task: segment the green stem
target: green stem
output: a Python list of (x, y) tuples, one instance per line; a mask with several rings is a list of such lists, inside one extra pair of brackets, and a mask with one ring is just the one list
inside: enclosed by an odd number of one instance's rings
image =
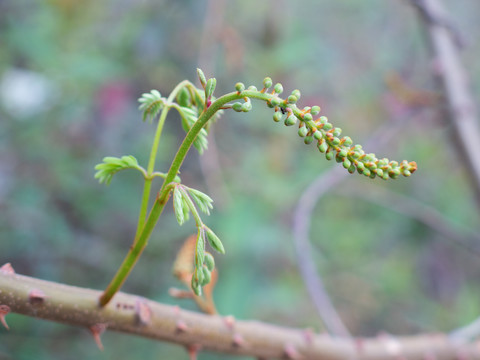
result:
[[(100, 298), (99, 302), (102, 307), (106, 305), (123, 284), (146, 246), (149, 238), (170, 196), (170, 193), (174, 186), (173, 182), (184, 160), (196, 137), (200, 131), (213, 116), (213, 115), (229, 102), (247, 97), (266, 101), (271, 99), (273, 95), (247, 90), (241, 93), (235, 92), (227, 94), (215, 100), (207, 110), (203, 112), (193, 126), (189, 130), (176, 154), (147, 219), (143, 221), (144, 227), (138, 226), (143, 229), (137, 232), (138, 234), (126, 257), (112, 280)], [(169, 97), (169, 103), (174, 99), (173, 94), (179, 91), (181, 87), (190, 84), (187, 80), (177, 86)], [(151, 156), (147, 171), (151, 176), (151, 170), (153, 167), (155, 155)], [(150, 190), (150, 184), (147, 189), (144, 189), (144, 195), (148, 189), (147, 198), (142, 200), (142, 210), (143, 208), (143, 201), (147, 202), (148, 207), (148, 197)], [(158, 142), (154, 142), (154, 146), (158, 146)], [(157, 130), (157, 134), (162, 133)]]
[(158, 123), (155, 134), (153, 143), (150, 154), (147, 170), (147, 177), (145, 181), (138, 221), (136, 234), (135, 238), (138, 238), (143, 228), (147, 214), (149, 201), (151, 192), (151, 187), (153, 178), (152, 175), (153, 174), (161, 136), (166, 118), (171, 106), (172, 101), (174, 100), (178, 93), (183, 87), (191, 85), (191, 81), (185, 80), (177, 85), (170, 94), (162, 111)]
[(173, 188), (173, 183), (169, 186), (166, 186), (163, 196), (158, 196), (155, 202), (157, 206), (151, 211), (149, 216), (146, 221), (140, 236), (136, 238), (125, 258), (114, 277), (106, 289), (102, 294), (99, 300), (100, 307), (102, 307), (108, 304), (108, 303), (123, 284), (142, 253), (155, 226), (157, 221), (170, 197), (170, 193)]

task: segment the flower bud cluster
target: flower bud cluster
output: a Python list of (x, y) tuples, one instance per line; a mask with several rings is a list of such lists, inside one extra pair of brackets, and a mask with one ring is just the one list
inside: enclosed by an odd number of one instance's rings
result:
[[(266, 101), (268, 107), (274, 108), (273, 120), (278, 123), (283, 119), (285, 126), (292, 126), (298, 124), (298, 135), (304, 139), (305, 145), (315, 142), (319, 151), (324, 154), (327, 160), (334, 160), (339, 163), (350, 173), (357, 172), (371, 178), (379, 177), (385, 180), (390, 179), (395, 179), (402, 175), (407, 177), (417, 170), (417, 162), (409, 162), (405, 160), (401, 162), (391, 161), (386, 158), (379, 159), (372, 153), (365, 153), (361, 145), (355, 145), (349, 136), (341, 136), (342, 130), (329, 122), (327, 116), (320, 116), (320, 107), (316, 106), (299, 109), (296, 104), (301, 97), (300, 90), (295, 90), (285, 99), (276, 96), (283, 92), (283, 86), (278, 82), (271, 93), (271, 97)], [(273, 84), (271, 78), (264, 78), (264, 87), (260, 93), (266, 93)]]

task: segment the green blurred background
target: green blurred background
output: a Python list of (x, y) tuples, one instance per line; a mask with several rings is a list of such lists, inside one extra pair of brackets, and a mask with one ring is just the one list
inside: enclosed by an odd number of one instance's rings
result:
[[(382, 330), (395, 334), (451, 330), (479, 316), (478, 256), (412, 217), (367, 200), (391, 202), (388, 190), (422, 202), (443, 213), (459, 240), (478, 230), (478, 210), (450, 139), (448, 127), (434, 107), (408, 103), (401, 96), (403, 86), (436, 97), (430, 70), (432, 63), (415, 10), (402, 0), (242, 1), (144, 1), (0, 0), (0, 264), (10, 262), (18, 273), (73, 285), (103, 289), (124, 257), (134, 235), (143, 182), (137, 173), (127, 171), (116, 176), (108, 188), (93, 179), (94, 167), (105, 156), (134, 155), (145, 165), (152, 139), (153, 124), (142, 123), (136, 99), (143, 93), (155, 88), (165, 95), (182, 79), (196, 80), (195, 68), (199, 65), (218, 80), (216, 94), (232, 91), (236, 81), (260, 87), (265, 75), (283, 83), (285, 90), (302, 89), (301, 105), (320, 105), (324, 114), (356, 142), (365, 143), (376, 129), (385, 125), (398, 128), (386, 147), (365, 149), (393, 159), (418, 161), (419, 169), (411, 178), (385, 182), (352, 175), (321, 199), (312, 215), (311, 239), (317, 267), (343, 320), (354, 335), (371, 336)], [(216, 257), (220, 277), (214, 293), (220, 314), (324, 331), (298, 271), (292, 236), (292, 219), (299, 196), (313, 180), (336, 166), (324, 160), (313, 145), (305, 146), (293, 130), (272, 122), (272, 112), (261, 103), (254, 103), (254, 110), (246, 115), (227, 111), (215, 127), (210, 148), (202, 162), (193, 150), (182, 169), (182, 181), (212, 195), (217, 206), (206, 222), (222, 237), (227, 253)], [(103, 336), (105, 351), (100, 353), (86, 330), (9, 314), (10, 332), (0, 327), (0, 359), (153, 359), (164, 358), (187, 359), (185, 350), (177, 346), (110, 332)], [(184, 239), (196, 230), (192, 221), (179, 228), (169, 205), (146, 251), (122, 290), (166, 303), (196, 309), (192, 302), (170, 298), (167, 291), (171, 286), (181, 286), (170, 273), (174, 258)], [(467, 43), (462, 55), (477, 98), (480, 90), (479, 1), (459, 0), (448, 9)], [(158, 169), (166, 170), (183, 135), (178, 117), (173, 115), (168, 119), (158, 158)], [(221, 359), (223, 355), (201, 353), (199, 359)]]

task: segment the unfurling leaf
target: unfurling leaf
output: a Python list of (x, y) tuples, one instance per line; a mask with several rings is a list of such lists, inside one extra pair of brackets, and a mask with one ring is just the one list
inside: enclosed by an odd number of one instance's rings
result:
[(195, 251), (195, 266), (197, 269), (201, 269), (203, 265), (205, 257), (205, 231), (203, 228), (199, 228), (197, 236)]
[(165, 105), (166, 99), (162, 97), (159, 91), (155, 90), (151, 90), (151, 92), (142, 94), (142, 97), (137, 100), (142, 104), (138, 107), (143, 113), (143, 121), (146, 121), (148, 119), (152, 120), (155, 118)]
[(213, 271), (214, 267), (215, 267), (215, 263), (214, 258), (209, 252), (205, 252), (205, 256), (204, 261), (205, 266), (207, 267), (209, 271)]
[(198, 190), (190, 188), (187, 188), (192, 198), (198, 206), (202, 212), (207, 213), (205, 214), (210, 215), (210, 211), (213, 207), (213, 204), (212, 206), (213, 201), (209, 196)]
[(179, 225), (183, 225), (189, 218), (189, 210), (188, 206), (185, 202), (183, 196), (183, 195), (179, 187), (175, 187), (173, 196), (173, 200), (174, 210), (177, 221)]
[(206, 233), (207, 238), (210, 245), (213, 249), (220, 253), (225, 254), (225, 251), (223, 245), (221, 241), (218, 237), (211, 229), (206, 226), (204, 226)]
[(207, 100), (211, 98), (216, 87), (216, 80), (215, 78), (211, 78), (207, 81), (205, 89), (205, 97)]
[(206, 85), (206, 78), (203, 72), (200, 68), (197, 68), (197, 74), (199, 78), (201, 84), (204, 89)]
[(113, 175), (122, 170), (127, 169), (136, 169), (140, 171), (145, 174), (145, 170), (141, 167), (140, 167), (136, 158), (130, 155), (119, 158), (115, 157), (107, 157), (103, 158), (103, 162), (94, 166), (97, 171), (94, 176), (100, 183), (104, 183), (108, 185), (112, 181)]
[(203, 273), (203, 280), (201, 285), (204, 286), (211, 282), (211, 271), (206, 267), (204, 266), (200, 269)]
[[(201, 296), (202, 292), (202, 289), (197, 273), (198, 275), (197, 268), (192, 275), (191, 283), (191, 287), (196, 296)], [(203, 272), (202, 275), (203, 277)], [(202, 279), (203, 281), (203, 278)]]
[[(181, 106), (177, 108), (177, 109), (181, 117), (182, 123), (182, 127), (187, 133), (194, 124), (197, 120), (199, 115), (196, 107), (190, 108)], [(201, 155), (205, 149), (206, 150), (208, 143), (207, 137), (208, 133), (206, 129), (202, 128), (195, 139), (193, 144)]]

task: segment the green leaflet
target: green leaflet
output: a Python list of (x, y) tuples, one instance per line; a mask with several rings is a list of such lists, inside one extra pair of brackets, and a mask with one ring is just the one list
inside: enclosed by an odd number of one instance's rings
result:
[(100, 183), (104, 183), (107, 185), (109, 185), (114, 175), (118, 172), (125, 169), (136, 169), (145, 174), (145, 170), (139, 166), (137, 159), (133, 156), (129, 155), (120, 158), (114, 157), (107, 157), (103, 158), (103, 162), (95, 166), (96, 174), (95, 172), (94, 178), (98, 179)]

